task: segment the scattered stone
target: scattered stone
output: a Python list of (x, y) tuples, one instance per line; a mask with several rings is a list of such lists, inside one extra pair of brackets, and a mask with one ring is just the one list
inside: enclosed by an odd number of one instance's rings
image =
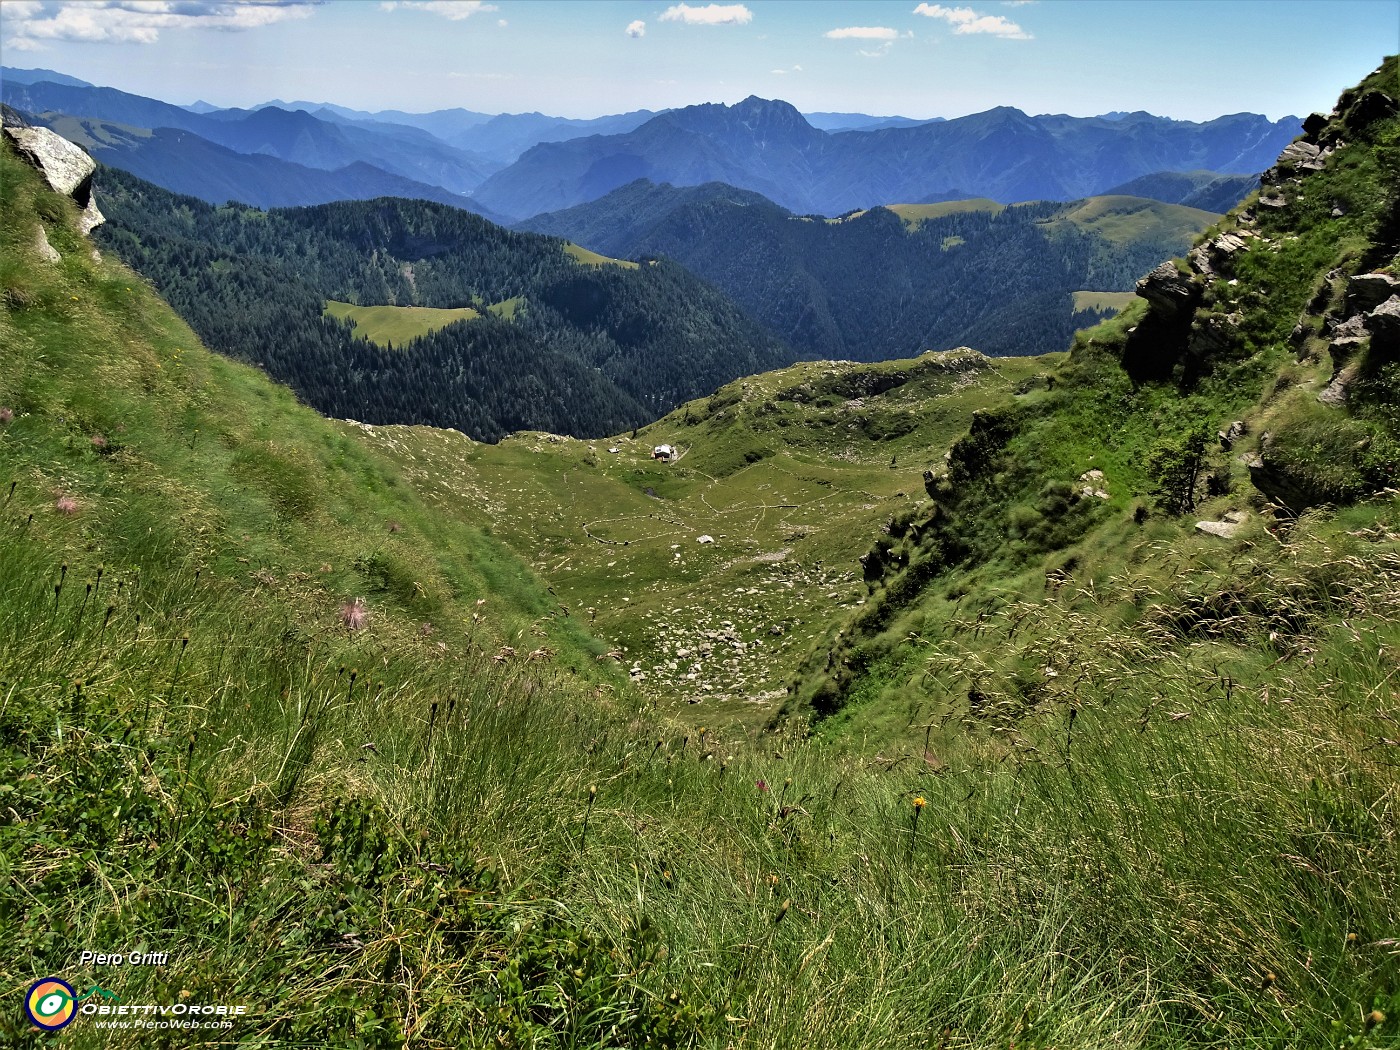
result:
[(1232, 539), (1240, 530), (1242, 526), (1239, 522), (1223, 521), (1198, 521), (1195, 526), (1197, 530), (1203, 533), (1225, 539)]
[(51, 245), (48, 240), (45, 229), (41, 222), (38, 227), (35, 239), (34, 246), (41, 258), (50, 263), (57, 263), (61, 262), (61, 256)]
[(1230, 451), (1234, 443), (1248, 432), (1244, 421), (1237, 420), (1230, 423), (1226, 429), (1217, 433), (1223, 451)]
[(1317, 396), (1317, 400), (1324, 405), (1339, 407), (1346, 404), (1349, 388), (1356, 378), (1359, 371), (1357, 364), (1353, 363), (1341, 369), (1333, 378), (1327, 387)]
[(1248, 519), (1248, 514), (1241, 511), (1229, 511), (1222, 515), (1223, 521), (1234, 524), (1241, 524)]
[(1340, 218), (1346, 216), (1346, 211), (1340, 206), (1334, 206), (1331, 212), (1331, 218)]
[(1273, 209), (1280, 209), (1286, 207), (1288, 203), (1287, 199), (1281, 196), (1261, 196), (1258, 201), (1258, 205)]
[(1327, 126), (1328, 118), (1322, 114), (1314, 112), (1307, 117), (1302, 124), (1302, 128), (1305, 135), (1310, 138), (1314, 138)]
[(702, 535), (697, 538), (697, 542), (700, 544), (710, 544), (714, 543), (714, 537), (707, 535)]
[(1208, 277), (1216, 274), (1216, 268), (1227, 269), (1234, 255), (1248, 247), (1246, 241), (1239, 236), (1229, 233), (1225, 233), (1204, 244), (1192, 249), (1188, 256), (1190, 267), (1197, 272)]

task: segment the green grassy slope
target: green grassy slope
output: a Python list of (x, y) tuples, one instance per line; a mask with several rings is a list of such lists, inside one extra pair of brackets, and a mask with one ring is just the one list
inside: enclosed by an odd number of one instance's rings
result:
[[(208, 355), (127, 270), (90, 260), (61, 202), (6, 156), (0, 267), (0, 464), (17, 482), (0, 513), (1, 918), (8, 936), (0, 987), (15, 1002), (44, 973), (108, 987), (131, 1002), (232, 1001), (251, 1008), (229, 1033), (169, 1033), (177, 1045), (963, 1048), (1390, 1047), (1400, 1009), (1395, 660), (1400, 643), (1400, 505), (1365, 473), (1386, 421), (1384, 344), (1362, 345), (1357, 400), (1341, 410), (1306, 400), (1329, 376), (1307, 351), (1344, 308), (1335, 285), (1317, 303), (1316, 267), (1394, 269), (1394, 196), (1379, 191), (1395, 127), (1356, 120), (1340, 168), (1306, 175), (1305, 202), (1340, 194), (1347, 220), (1334, 227), (1260, 211), (1261, 243), (1202, 294), (1239, 298), (1239, 344), (1200, 354), (1138, 308), (1013, 378), (978, 368), (951, 377), (934, 356), (867, 369), (824, 363), (746, 380), (611, 445), (522, 434), (489, 453), (450, 432), (324, 423), (250, 371)], [(626, 546), (614, 567), (590, 553), (576, 590), (660, 604), (700, 582), (670, 564), (723, 542), (767, 554), (779, 511), (832, 551), (851, 548), (863, 513), (887, 520), (865, 605), (841, 611), (794, 701), (840, 677), (817, 736), (798, 717), (755, 740), (708, 720), (713, 703), (684, 708), (689, 724), (648, 711), (576, 627), (587, 618), (496, 545), (503, 534), (562, 581), (583, 556), (560, 515), (571, 492), (598, 494), (624, 517), (595, 531)], [(1252, 431), (1233, 448), (1305, 494), (1341, 482), (1372, 485), (1338, 511), (1315, 504), (1295, 519), (1267, 519), (1236, 463), (1201, 515), (1237, 508), (1251, 515), (1234, 539), (1197, 535), (1150, 492), (1178, 438), (1239, 409)], [(1323, 477), (1306, 441), (1256, 442), (1312, 418), (1378, 429)], [(169, 965), (117, 973), (77, 964), (82, 947), (110, 943), (172, 952)], [(915, 495), (952, 440), (945, 481), (930, 481), (938, 505), (858, 508), (837, 484)], [(150, 1046), (151, 1032), (102, 1032), (81, 1017), (63, 1038), (77, 1046)], [(725, 609), (754, 608), (788, 582), (755, 574)], [(0, 1040), (25, 1046), (45, 1042), (13, 1011), (0, 1014)], [(51, 269), (31, 249), (40, 215), (65, 261)], [(339, 608), (353, 594), (367, 598), (369, 628), (351, 631)], [(664, 536), (700, 526), (723, 525), (713, 546)], [(983, 401), (970, 423), (925, 408)], [(666, 469), (643, 457), (664, 440), (683, 454)], [(1302, 310), (1304, 361), (1287, 340)]]
[[(453, 514), (491, 516), (495, 532), (548, 578), (558, 601), (605, 639), (644, 695), (696, 724), (756, 728), (771, 719), (803, 657), (832, 620), (866, 599), (857, 560), (872, 536), (922, 494), (909, 475), (936, 466), (971, 417), (1052, 368), (1055, 358), (989, 360), (967, 350), (875, 365), (808, 363), (738, 381), (635, 432), (594, 442), (533, 433), (517, 434), (493, 447), (427, 428), (374, 427), (367, 440), (398, 463), (411, 483)], [(651, 450), (666, 443), (680, 453), (672, 463), (655, 461)]]

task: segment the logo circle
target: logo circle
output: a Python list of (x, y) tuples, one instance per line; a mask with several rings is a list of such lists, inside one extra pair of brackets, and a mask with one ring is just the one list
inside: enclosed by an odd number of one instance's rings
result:
[(48, 977), (33, 984), (26, 995), (25, 1008), (28, 1018), (36, 1027), (48, 1031), (56, 1031), (67, 1026), (76, 1017), (76, 993), (69, 983), (54, 977)]

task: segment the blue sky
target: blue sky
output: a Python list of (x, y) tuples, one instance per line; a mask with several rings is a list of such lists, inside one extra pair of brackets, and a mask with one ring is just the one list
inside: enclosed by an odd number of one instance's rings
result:
[(1140, 109), (1191, 121), (1244, 110), (1279, 116), (1329, 109), (1338, 94), (1400, 48), (1400, 0), (977, 0), (970, 2), (779, 0), (676, 3), (623, 0), (492, 0), (197, 3), (180, 0), (3, 0), (0, 4), (0, 51), (7, 66), (52, 68), (93, 82), (171, 101), (245, 106), (275, 98), (334, 102), (358, 108), (421, 111), (459, 106), (486, 112), (540, 111), (574, 117), (759, 97), (784, 98), (802, 109), (952, 117), (1001, 105), (1078, 115)]

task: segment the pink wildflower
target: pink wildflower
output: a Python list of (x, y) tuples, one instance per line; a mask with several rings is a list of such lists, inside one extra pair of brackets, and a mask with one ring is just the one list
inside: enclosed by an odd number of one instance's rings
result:
[(345, 603), (340, 607), (339, 614), (342, 623), (348, 630), (355, 631), (360, 630), (367, 626), (368, 616), (368, 610), (361, 598), (357, 598), (350, 602)]
[(106, 438), (101, 434), (94, 434), (91, 438), (91, 443), (94, 448), (100, 450), (106, 447), (108, 443)]
[(765, 780), (760, 779), (755, 782), (756, 789), (761, 792), (766, 792), (769, 790)]
[(12, 409), (8, 407), (0, 407), (0, 424), (8, 424), (14, 419), (14, 413)]
[(79, 506), (75, 498), (69, 495), (61, 495), (56, 500), (54, 506), (55, 511), (66, 516), (70, 516), (78, 512)]

